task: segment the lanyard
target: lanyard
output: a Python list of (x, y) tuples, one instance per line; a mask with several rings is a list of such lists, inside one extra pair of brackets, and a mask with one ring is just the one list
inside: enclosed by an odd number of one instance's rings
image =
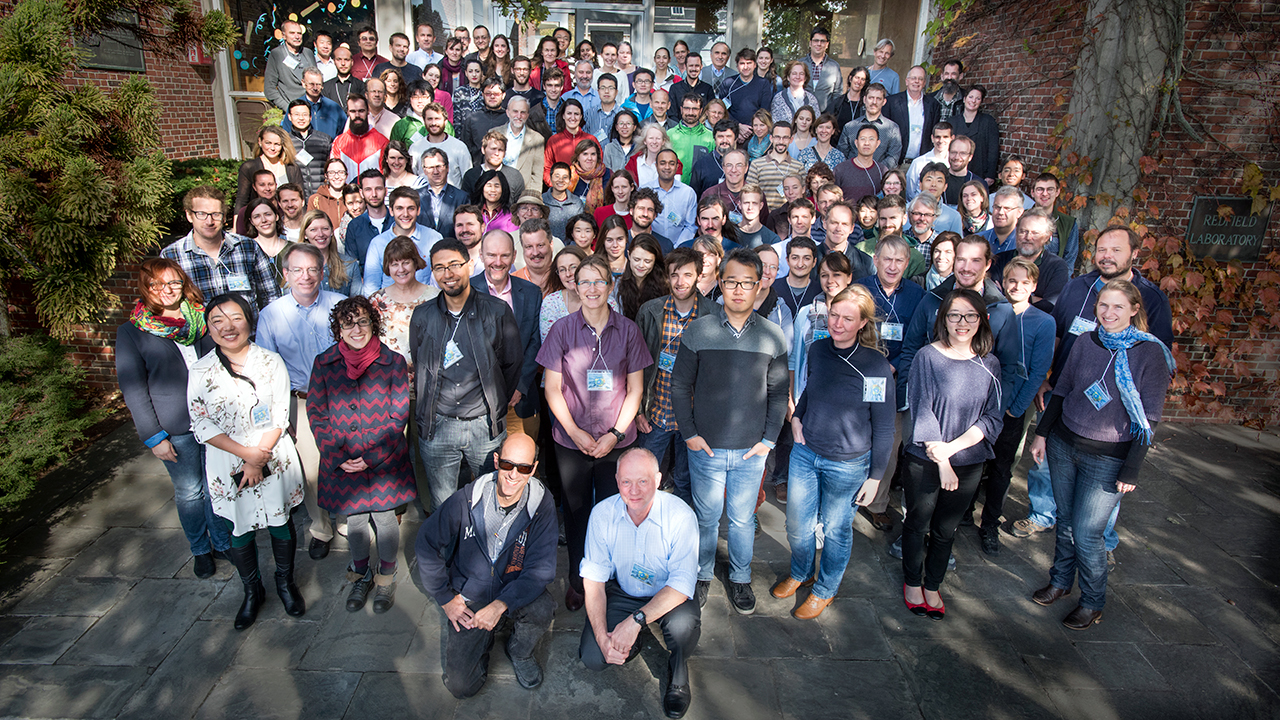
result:
[(1097, 382), (1098, 385), (1104, 385), (1104, 381), (1111, 367), (1111, 365), (1114, 361), (1118, 351), (1110, 350), (1111, 356), (1102, 374), (1099, 378)]
[(808, 284), (799, 290), (798, 295), (795, 289), (788, 283), (784, 283), (789, 291), (793, 301), (792, 305), (799, 309), (799, 302), (800, 300), (808, 290), (809, 286)]
[(847, 356), (841, 356), (838, 351), (835, 354), (860, 376), (865, 383), (866, 377), (851, 361), (851, 358), (855, 355), (860, 347), (859, 343), (855, 342), (851, 351)]
[(876, 277), (875, 288), (877, 292), (884, 300), (888, 308), (888, 312), (892, 315), (892, 318), (896, 321), (899, 319), (896, 311), (896, 305), (893, 301), (883, 290), (878, 277)]
[[(660, 350), (660, 354), (665, 353), (672, 343), (681, 338), (684, 331), (692, 320), (696, 312), (696, 304), (687, 316), (680, 318), (679, 323), (679, 331), (672, 338), (668, 340)], [(678, 312), (676, 312), (677, 317), (680, 317)]]
[(593, 360), (592, 364), (588, 367), (588, 372), (595, 370), (597, 362), (605, 362), (606, 366), (605, 370), (608, 370), (607, 363), (603, 355), (603, 343), (600, 335), (596, 332), (595, 328), (588, 325), (588, 326), (596, 340), (596, 356)]

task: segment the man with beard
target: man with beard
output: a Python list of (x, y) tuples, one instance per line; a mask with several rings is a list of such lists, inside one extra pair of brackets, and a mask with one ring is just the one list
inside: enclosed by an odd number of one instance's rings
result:
[(655, 191), (651, 188), (639, 188), (632, 193), (629, 202), (629, 206), (632, 223), (631, 233), (632, 237), (647, 233), (655, 238), (663, 250), (664, 256), (673, 251), (674, 245), (670, 239), (652, 229), (652, 225), (656, 219), (663, 211), (663, 205)]
[[(415, 146), (425, 152), (428, 148), (438, 148), (444, 152), (448, 158), (448, 184), (461, 187), (463, 175), (472, 167), (470, 151), (465, 144), (445, 132), (445, 109), (439, 104), (434, 102), (427, 105), (423, 112), (424, 125), (427, 132), (426, 141), (415, 141)], [(421, 170), (421, 161), (416, 164)]]
[(372, 169), (381, 170), (380, 164), (382, 151), (388, 143), (388, 137), (370, 127), (368, 120), (368, 104), (365, 96), (352, 92), (347, 99), (347, 129), (335, 139), (330, 151), (330, 156), (342, 159), (347, 170), (349, 182), (354, 182), (359, 175), (366, 170)]
[(416, 417), (419, 450), (426, 470), (432, 505), (438, 509), (457, 488), (460, 465), (464, 459), (477, 477), (506, 437), (506, 413), (520, 380), (524, 354), (513, 310), (498, 297), (474, 291), (471, 285), (472, 265), (469, 249), (456, 239), (443, 239), (430, 248), (430, 269), (441, 294), (416, 308), (411, 319), (409, 338), (417, 398)]
[(407, 35), (398, 32), (391, 35), (389, 41), (392, 58), (376, 66), (373, 71), (373, 77), (379, 77), (387, 69), (394, 69), (400, 72), (402, 79), (402, 84), (406, 85), (421, 78), (422, 70), (417, 65), (410, 63), (406, 59), (409, 53), (409, 39)]
[(506, 102), (509, 106), (510, 99), (517, 96), (524, 97), (531, 107), (540, 105), (544, 95), (541, 90), (532, 86), (530, 80), (532, 70), (531, 61), (526, 56), (517, 56), (512, 60), (511, 69), (511, 86), (506, 92)]
[(1039, 270), (1036, 286), (1030, 299), (1031, 305), (1046, 313), (1052, 313), (1055, 305), (1069, 278), (1069, 273), (1065, 260), (1050, 252), (1045, 251), (1048, 241), (1052, 238), (1054, 226), (1052, 217), (1041, 208), (1034, 208), (1022, 215), (1017, 224), (1015, 249), (998, 253), (992, 267), (992, 277), (1003, 278), (1005, 266), (1016, 257), (1022, 257), (1034, 263)]
[[(668, 136), (672, 147), (683, 165), (682, 181), (691, 185), (694, 166), (701, 155), (706, 154), (719, 144), (713, 141), (713, 133), (701, 120), (703, 101), (700, 95), (692, 94), (684, 97), (680, 105), (680, 122), (668, 130)], [(718, 153), (721, 157), (730, 147), (726, 147)]]
[(337, 72), (336, 76), (325, 81), (322, 94), (338, 103), (340, 107), (345, 108), (348, 96), (352, 93), (363, 95), (365, 91), (365, 84), (362, 80), (353, 76), (353, 57), (352, 50), (344, 44), (335, 49), (333, 55), (333, 61)]
[(765, 215), (768, 207), (779, 207), (786, 202), (782, 192), (782, 181), (788, 175), (805, 173), (805, 167), (793, 158), (787, 150), (792, 138), (792, 129), (790, 123), (778, 122), (772, 130), (770, 151), (763, 156), (751, 162), (747, 177), (747, 182), (761, 187), (764, 192), (766, 204)]
[(963, 63), (958, 59), (950, 59), (944, 63), (940, 77), (943, 85), (933, 96), (940, 106), (941, 110), (940, 119), (946, 122), (958, 109), (963, 110), (963, 96), (960, 83), (964, 76)]
[(473, 273), (478, 273), (483, 271), (481, 252), (481, 243), (483, 228), (481, 210), (480, 206), (468, 204), (458, 207), (454, 215), (453, 230), (453, 238), (459, 241), (468, 251)]
[(366, 256), (367, 249), (372, 239), (390, 228), (394, 221), (384, 202), (387, 194), (384, 174), (375, 168), (362, 172), (358, 179), (357, 185), (365, 205), (365, 212), (352, 220), (348, 226), (346, 236), (346, 254), (362, 261)]
[[(471, 156), (473, 166), (481, 163), (485, 155), (482, 142), (488, 132), (505, 124), (509, 119), (502, 105), (505, 95), (502, 80), (496, 76), (485, 79), (482, 84), (482, 94), (483, 106), (478, 110), (470, 113), (457, 131), (457, 139), (467, 147), (472, 149)], [(520, 193), (512, 186), (511, 198), (518, 198)], [(519, 188), (525, 187), (522, 180)]]

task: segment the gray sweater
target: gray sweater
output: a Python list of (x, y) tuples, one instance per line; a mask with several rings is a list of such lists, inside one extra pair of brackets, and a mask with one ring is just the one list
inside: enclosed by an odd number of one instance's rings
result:
[(975, 445), (960, 451), (951, 457), (950, 464), (954, 467), (976, 464), (994, 457), (992, 443), (1002, 430), (1000, 363), (994, 354), (967, 360), (955, 360), (944, 355), (931, 344), (921, 348), (912, 362), (908, 384), (909, 404), (913, 422), (912, 443), (906, 451), (927, 461), (924, 442), (933, 441), (953, 441), (975, 425), (982, 429), (984, 439)]

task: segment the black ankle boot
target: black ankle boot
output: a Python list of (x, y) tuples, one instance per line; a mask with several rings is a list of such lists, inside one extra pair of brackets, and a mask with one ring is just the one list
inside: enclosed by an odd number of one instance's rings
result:
[(257, 547), (252, 542), (243, 547), (231, 547), (225, 553), (236, 567), (245, 589), (245, 597), (242, 605), (235, 617), (235, 630), (244, 630), (254, 623), (265, 597), (265, 589), (262, 583), (259, 571)]
[(290, 537), (286, 539), (271, 538), (272, 549), (276, 567), (275, 576), (275, 581), (277, 592), (283, 603), (286, 613), (291, 616), (302, 616), (305, 612), (305, 603), (299, 589), (295, 584), (293, 568), (297, 543), (295, 535), (291, 532)]

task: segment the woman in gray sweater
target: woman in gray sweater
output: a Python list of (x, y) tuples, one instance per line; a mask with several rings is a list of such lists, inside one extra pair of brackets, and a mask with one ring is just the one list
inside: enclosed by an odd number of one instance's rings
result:
[(1049, 585), (1033, 593), (1032, 600), (1046, 606), (1069, 594), (1078, 574), (1081, 593), (1080, 604), (1062, 621), (1069, 629), (1084, 630), (1102, 619), (1108, 572), (1103, 534), (1110, 516), (1122, 495), (1135, 489), (1141, 463), (1152, 440), (1153, 428), (1160, 418), (1174, 365), (1170, 350), (1147, 330), (1147, 317), (1139, 290), (1132, 283), (1119, 279), (1106, 282), (1098, 293), (1095, 309), (1099, 328), (1082, 336), (1071, 348), (1030, 447), (1037, 464), (1048, 458), (1058, 516), (1055, 554)]
[(1000, 364), (993, 352), (995, 341), (987, 317), (987, 307), (981, 296), (970, 289), (954, 290), (943, 299), (934, 326), (935, 342), (922, 348), (911, 365), (908, 384), (909, 409), (912, 414), (912, 442), (907, 446), (902, 478), (906, 510), (902, 540), (905, 604), (913, 613), (941, 621), (946, 610), (939, 589), (947, 570), (956, 528), (977, 487), (985, 462), (993, 457), (992, 444), (1002, 430)]

